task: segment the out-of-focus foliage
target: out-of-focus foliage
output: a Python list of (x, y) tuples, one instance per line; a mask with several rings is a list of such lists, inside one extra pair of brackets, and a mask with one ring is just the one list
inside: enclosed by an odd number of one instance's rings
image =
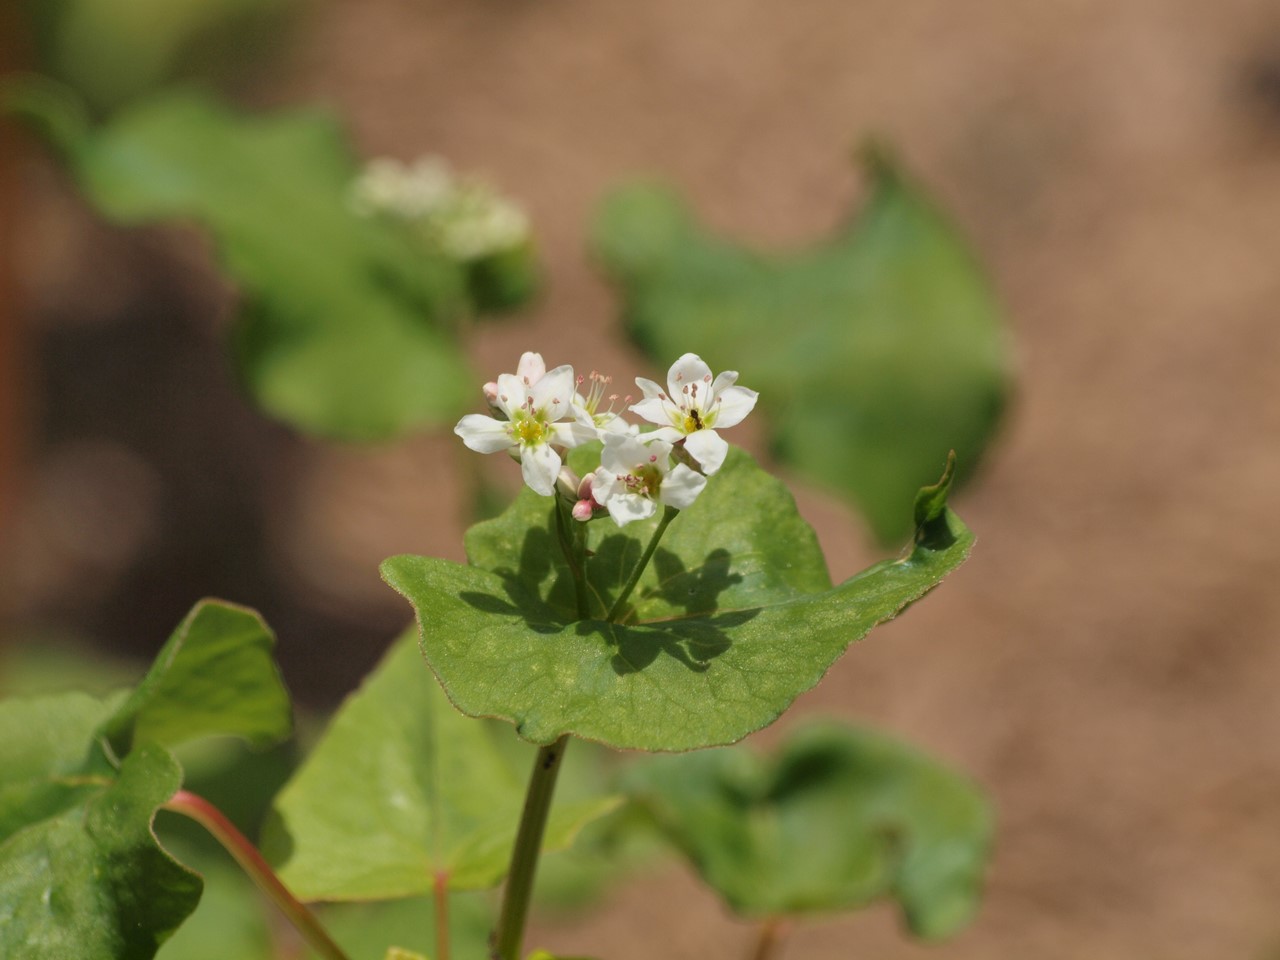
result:
[(37, 58), (42, 72), (78, 90), (95, 112), (112, 110), (173, 80), (243, 72), (260, 50), (278, 41), (282, 19), (296, 0), (20, 0), (35, 41)]
[[(303, 946), (295, 946), (296, 933), (283, 929), (276, 908), (265, 899), (225, 852), (182, 845), (174, 847), (181, 859), (197, 868), (205, 879), (205, 889), (198, 908), (157, 954), (157, 960), (272, 960), (287, 955), (306, 959), (320, 956)], [(412, 898), (378, 903), (316, 905), (315, 910), (322, 924), (352, 960), (384, 960), (389, 944), (430, 955), (436, 944), (435, 904), (429, 899)], [(485, 956), (487, 939), (496, 912), (491, 897), (485, 894), (451, 894), (448, 899), (448, 925), (453, 955), (461, 958)]]
[(773, 256), (752, 251), (701, 226), (673, 191), (650, 183), (624, 187), (606, 199), (594, 227), (594, 251), (624, 298), (623, 317), (635, 340), (661, 363), (688, 350), (701, 354), (716, 366), (746, 370), (768, 416), (777, 455), (808, 476), (855, 500), (880, 540), (895, 543), (909, 532), (910, 492), (928, 480), (950, 449), (969, 471), (993, 432), (1009, 389), (1008, 362), (998, 306), (969, 249), (923, 191), (880, 152), (868, 152), (871, 193), (862, 211), (831, 239), (797, 253)]
[(804, 726), (768, 760), (742, 747), (648, 760), (629, 771), (628, 787), (660, 827), (736, 912), (755, 917), (780, 917), (857, 908), (883, 896), (898, 900), (911, 932), (930, 940), (949, 936), (970, 920), (978, 905), (991, 840), (992, 816), (986, 801), (972, 784), (925, 756), (871, 732), (829, 722)]
[[(346, 900), (386, 899), (429, 894), (442, 881), (451, 890), (481, 889), (499, 884), (510, 858), (521, 806), (521, 783), (532, 757), (520, 763), (492, 742), (495, 735), (511, 736), (508, 728), (474, 722), (451, 707), (421, 658), (415, 631), (400, 638), (377, 669), (341, 707), (323, 738), (276, 801), (277, 818), (266, 838), (266, 852), (280, 863), (280, 877), (297, 895), (309, 899)], [(543, 843), (550, 848), (568, 845), (582, 825), (616, 807), (617, 799), (597, 795), (556, 804)]]
[(589, 619), (577, 616), (567, 563), (547, 532), (553, 507), (527, 488), (505, 514), (473, 528), (466, 541), (470, 567), (430, 557), (395, 556), (382, 564), (383, 578), (414, 604), (425, 654), (455, 704), (468, 715), (504, 718), (532, 742), (549, 743), (566, 732), (624, 749), (687, 750), (733, 742), (774, 721), (800, 693), (812, 687), (850, 644), (930, 590), (967, 557), (973, 537), (944, 503), (952, 468), (917, 517), (920, 534), (913, 550), (901, 559), (879, 563), (832, 589), (813, 531), (800, 519), (790, 494), (740, 450), (733, 450), (702, 496), (675, 520), (634, 592), (633, 609), (618, 623), (605, 621), (606, 613), (652, 533), (656, 520), (633, 523), (621, 530), (600, 522), (589, 527), (587, 579)]
[(237, 113), (200, 94), (178, 93), (152, 98), (95, 128), (69, 90), (33, 82), (14, 89), (10, 107), (34, 121), (60, 150), (87, 197), (104, 216), (123, 225), (176, 220), (194, 222), (212, 233), (226, 270), (242, 288), (244, 303), (231, 337), (242, 380), (266, 412), (306, 431), (346, 439), (380, 439), (426, 424), (451, 424), (470, 399), (476, 382), (455, 339), (455, 326), (468, 310), (464, 273), (458, 263), (423, 248), (408, 228), (387, 219), (365, 216), (354, 210), (349, 193), (358, 171), (339, 126), (327, 115), (310, 110), (259, 118)]

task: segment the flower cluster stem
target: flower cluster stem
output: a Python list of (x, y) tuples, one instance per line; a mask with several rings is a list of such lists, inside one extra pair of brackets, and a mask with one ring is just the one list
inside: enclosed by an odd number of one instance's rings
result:
[(557, 501), (554, 506), (557, 535), (574, 583), (577, 615), (580, 620), (588, 619), (589, 611), (586, 579), (582, 561), (581, 539), (575, 537), (565, 516), (565, 506)]
[(555, 786), (569, 738), (567, 733), (551, 744), (540, 748), (535, 759), (517, 835), (500, 913), (491, 948), (491, 960), (520, 960), (524, 931), (543, 837)]
[(629, 578), (611, 607), (607, 616), (608, 622), (617, 623), (621, 614), (625, 611), (627, 602), (648, 565), (666, 529), (678, 514), (679, 509), (665, 505), (662, 517), (641, 557), (633, 569)]
[(232, 856), (267, 897), (272, 900), (312, 948), (326, 960), (349, 960), (346, 954), (332, 939), (314, 914), (291, 894), (256, 848), (219, 810), (206, 800), (187, 791), (180, 790), (164, 805), (165, 809), (184, 815), (202, 825)]

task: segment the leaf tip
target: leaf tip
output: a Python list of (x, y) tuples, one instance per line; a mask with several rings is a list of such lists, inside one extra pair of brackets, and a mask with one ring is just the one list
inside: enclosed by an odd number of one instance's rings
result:
[(946, 521), (947, 499), (955, 477), (957, 460), (955, 450), (950, 450), (943, 473), (936, 483), (923, 487), (917, 492), (914, 503), (914, 517), (916, 528), (915, 541), (917, 545), (933, 548), (944, 548), (954, 541), (955, 537)]

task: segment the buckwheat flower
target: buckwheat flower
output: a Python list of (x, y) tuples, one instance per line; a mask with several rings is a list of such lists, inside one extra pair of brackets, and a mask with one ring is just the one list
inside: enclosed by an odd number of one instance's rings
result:
[(722, 465), (728, 451), (728, 444), (717, 434), (717, 428), (731, 427), (741, 422), (753, 408), (759, 395), (755, 391), (736, 385), (737, 371), (726, 371), (713, 378), (710, 367), (695, 354), (685, 353), (669, 369), (667, 391), (652, 380), (637, 377), (636, 382), (644, 394), (644, 399), (628, 408), (646, 420), (660, 426), (649, 434), (674, 443), (683, 440), (684, 448), (708, 475), (714, 474)]
[(523, 478), (530, 488), (542, 496), (552, 496), (562, 463), (561, 451), (595, 438), (577, 422), (557, 422), (570, 413), (574, 379), (572, 367), (563, 364), (528, 384), (522, 376), (507, 374), (499, 375), (492, 404), (505, 419), (470, 413), (459, 421), (454, 430), (468, 448), (481, 453), (509, 452), (520, 461)]
[(592, 500), (605, 507), (620, 528), (631, 521), (646, 519), (654, 515), (658, 504), (683, 509), (692, 504), (707, 483), (706, 477), (683, 464), (671, 465), (672, 445), (667, 441), (655, 438), (653, 433), (637, 436), (626, 434), (608, 433), (603, 435), (604, 446), (601, 456), (601, 465), (595, 472), (591, 487)]
[[(625, 433), (631, 431), (631, 427), (612, 406), (620, 400), (624, 404), (630, 404), (631, 397), (622, 398), (616, 393), (606, 393), (612, 383), (612, 378), (592, 371), (588, 378), (578, 377), (577, 384), (579, 388), (574, 397), (574, 414), (579, 422), (601, 433)], [(581, 391), (584, 385), (589, 383), (585, 396)], [(602, 409), (602, 405), (606, 400), (608, 405)]]

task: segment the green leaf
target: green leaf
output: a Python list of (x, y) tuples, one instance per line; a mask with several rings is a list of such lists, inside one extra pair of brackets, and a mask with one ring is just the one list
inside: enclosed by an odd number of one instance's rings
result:
[[(281, 866), (280, 877), (303, 899), (350, 900), (407, 897), (431, 892), (438, 876), (452, 890), (480, 889), (496, 885), (506, 873), (532, 756), (517, 765), (492, 741), (495, 735), (510, 735), (504, 728), (467, 720), (449, 705), (422, 660), (411, 632), (398, 640), (380, 666), (344, 704), (323, 738), (275, 803), (279, 819), (268, 832), (265, 850)], [(558, 806), (551, 815), (544, 843), (549, 849), (569, 844), (581, 825), (615, 807), (617, 799), (596, 797)]]
[[(384, 960), (389, 945), (430, 955), (435, 947), (435, 907), (430, 899), (409, 898), (375, 903), (343, 903), (318, 906), (318, 912), (322, 923), (352, 960)], [(472, 893), (450, 894), (448, 901), (451, 956), (462, 959), (485, 957), (496, 911), (489, 895)], [(319, 956), (308, 952), (307, 957)]]
[(77, 693), (0, 701), (0, 770), (5, 775), (0, 785), (0, 840), (6, 839), (22, 827), (56, 815), (101, 791), (102, 783), (91, 774), (109, 772), (94, 744), (96, 730), (119, 706), (126, 694), (122, 692), (104, 700)]
[(633, 337), (663, 366), (688, 350), (700, 354), (716, 369), (739, 368), (745, 385), (758, 390), (778, 455), (807, 476), (856, 501), (881, 541), (897, 542), (909, 531), (910, 491), (929, 479), (950, 448), (971, 469), (991, 436), (1009, 391), (1009, 361), (998, 308), (989, 286), (964, 242), (918, 186), (910, 182), (884, 153), (867, 152), (871, 194), (860, 215), (828, 241), (787, 255), (765, 256), (708, 232), (669, 189), (647, 183), (623, 188), (606, 200), (594, 226), (594, 251), (624, 297), (623, 316)]
[(735, 912), (761, 918), (858, 908), (884, 896), (898, 900), (912, 933), (931, 940), (950, 936), (970, 920), (977, 908), (992, 835), (992, 812), (979, 791), (965, 779), (923, 755), (872, 732), (830, 722), (812, 724), (795, 733), (768, 761), (744, 748), (653, 759), (632, 769), (628, 784), (666, 834)]
[(467, 541), (473, 567), (431, 558), (402, 556), (383, 562), (383, 578), (415, 606), (425, 656), (456, 706), (468, 715), (497, 717), (515, 724), (522, 737), (544, 744), (567, 732), (620, 748), (684, 750), (731, 743), (772, 722), (799, 694), (813, 686), (849, 645), (931, 589), (967, 556), (973, 537), (954, 514), (944, 510), (937, 535), (924, 538), (901, 559), (882, 562), (830, 590), (816, 542), (780, 483), (764, 474), (745, 453), (735, 450), (698, 500), (675, 520), (639, 586), (626, 625), (599, 620), (655, 522), (616, 528), (607, 520), (591, 525), (591, 619), (575, 623), (568, 574), (549, 533), (551, 504), (526, 491), (504, 516), (477, 527)]
[(96, 130), (85, 131), (72, 108), (43, 90), (40, 96), (16, 96), (14, 108), (56, 136), (83, 191), (104, 216), (123, 225), (173, 220), (193, 221), (212, 233), (227, 272), (243, 290), (245, 302), (231, 339), (243, 381), (265, 411), (301, 429), (338, 438), (360, 440), (390, 437), (417, 426), (451, 424), (475, 392), (476, 382), (448, 328), (467, 307), (464, 276), (458, 265), (423, 250), (403, 226), (382, 218), (362, 218), (351, 209), (347, 191), (357, 171), (341, 129), (324, 113), (302, 111), (265, 118), (237, 114), (207, 97), (190, 93), (165, 94), (139, 103)]
[(0, 954), (9, 960), (149, 960), (162, 942), (195, 907), (201, 892), (201, 879), (170, 858), (157, 844), (151, 828), (154, 811), (180, 787), (182, 773), (175, 760), (161, 747), (145, 743), (123, 760), (117, 780), (105, 783), (87, 803), (22, 828), (0, 845)]
[(105, 731), (119, 751), (135, 742), (150, 741), (170, 746), (205, 735), (235, 735), (260, 746), (288, 737), (292, 727), (290, 700), (271, 655), (275, 637), (254, 610), (206, 599), (195, 606), (166, 643), (144, 679), (106, 725)]

